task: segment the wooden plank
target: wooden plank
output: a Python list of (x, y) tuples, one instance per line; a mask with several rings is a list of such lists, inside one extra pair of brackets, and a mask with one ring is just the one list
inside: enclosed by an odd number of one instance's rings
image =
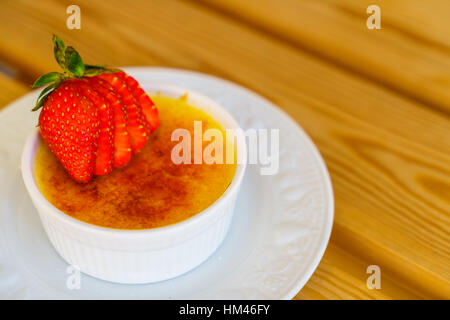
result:
[(425, 297), (419, 293), (411, 291), (411, 288), (404, 288), (393, 279), (386, 276), (382, 273), (381, 290), (368, 290), (366, 283), (368, 276), (366, 270), (369, 265), (367, 262), (349, 254), (349, 253), (334, 244), (335, 240), (332, 237), (331, 242), (317, 270), (313, 275), (306, 286), (296, 295), (295, 299), (349, 299), (353, 300), (360, 299), (369, 299), (386, 300), (394, 298), (411, 299), (422, 299)]
[(425, 1), (419, 0), (374, 0), (324, 0), (331, 2), (338, 7), (348, 12), (359, 16), (366, 11), (366, 8), (370, 5), (376, 4), (380, 7), (382, 15), (382, 24), (388, 27), (392, 27), (404, 34), (404, 35), (444, 50), (450, 49), (450, 21), (447, 16), (450, 11), (450, 2), (446, 0), (429, 0)]
[[(429, 42), (441, 40), (448, 44), (450, 37), (444, 37), (450, 31), (448, 24), (436, 22), (449, 19), (438, 19), (449, 12), (449, 1), (373, 1), (335, 0), (311, 1), (283, 0), (283, 6), (276, 0), (228, 0), (224, 1), (202, 0), (202, 2), (233, 16), (242, 19), (265, 32), (269, 32), (301, 49), (306, 50), (350, 69), (355, 73), (366, 76), (393, 90), (397, 90), (406, 96), (418, 100), (428, 106), (449, 114), (450, 108), (449, 74), (450, 70), (450, 53), (449, 48), (432, 46)], [(370, 4), (381, 3), (383, 24), (382, 30), (369, 30), (366, 26), (366, 9)], [(428, 42), (418, 40), (414, 34), (424, 37), (431, 37)], [(405, 28), (412, 31), (413, 35), (404, 33)], [(439, 13), (439, 9), (448, 8)]]
[[(79, 49), (87, 61), (126, 65), (145, 65), (158, 64), (183, 67), (216, 74), (242, 84), (264, 95), (279, 105), (303, 126), (316, 142), (326, 161), (332, 177), (336, 199), (336, 208), (332, 247), (342, 247), (348, 255), (336, 264), (337, 253), (329, 264), (322, 264), (305, 289), (298, 298), (319, 297), (331, 297), (321, 290), (319, 283), (341, 298), (350, 296), (334, 290), (335, 286), (345, 288), (360, 279), (357, 287), (362, 290), (363, 277), (341, 268), (333, 269), (333, 265), (344, 265), (355, 256), (364, 261), (357, 269), (368, 263), (382, 265), (382, 270), (411, 292), (417, 292), (426, 297), (450, 297), (450, 289), (448, 269), (449, 255), (449, 211), (448, 192), (450, 184), (450, 129), (448, 117), (428, 109), (425, 105), (415, 102), (303, 52), (290, 45), (254, 30), (247, 25), (191, 3), (176, 1), (138, 1), (125, 4), (120, 2), (96, 3), (79, 1), (84, 19), (81, 32), (65, 30), (64, 9), (69, 2), (37, 2), (3, 1), (0, 5), (0, 46), (3, 58), (18, 65), (30, 65), (25, 71), (31, 78), (55, 68), (49, 42), (50, 33), (56, 32)], [(371, 293), (353, 293), (354, 297), (370, 295), (374, 298), (403, 297), (400, 289)], [(13, 57), (17, 51), (27, 64), (18, 61)]]
[[(109, 65), (152, 65), (190, 68), (195, 69), (198, 65), (178, 51), (169, 50), (161, 43), (154, 41), (147, 41), (148, 35), (143, 33), (139, 35), (145, 46), (135, 43), (136, 39), (130, 38), (129, 34), (135, 32), (133, 24), (123, 23), (118, 34), (115, 30), (118, 26), (111, 28), (115, 23), (111, 17), (97, 12), (97, 3), (79, 2), (82, 9), (82, 30), (70, 30), (66, 29), (66, 9), (71, 3), (67, 1), (46, 0), (41, 2), (5, 0), (0, 3), (0, 16), (5, 20), (1, 23), (6, 27), (0, 31), (0, 59), (20, 70), (22, 78), (31, 84), (36, 78), (49, 70), (56, 70), (60, 68), (49, 53), (52, 34), (56, 33), (63, 38), (77, 43), (77, 50), (83, 53), (83, 57), (89, 61), (102, 61)], [(138, 2), (145, 6), (144, 1), (135, 1), (135, 6), (130, 2), (130, 9), (135, 10), (139, 8)], [(127, 21), (131, 18), (126, 11), (121, 13), (122, 18)], [(91, 43), (97, 36), (99, 43)]]
[(5, 75), (0, 72), (0, 111), (4, 107), (9, 103), (18, 98), (30, 90), (23, 84), (19, 82), (13, 80), (9, 78)]

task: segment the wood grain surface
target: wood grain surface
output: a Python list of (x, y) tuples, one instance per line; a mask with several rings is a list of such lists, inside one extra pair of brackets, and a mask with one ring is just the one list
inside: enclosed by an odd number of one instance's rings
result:
[[(450, 1), (397, 0), (378, 1), (366, 0), (323, 0), (315, 1), (283, 0), (283, 6), (276, 0), (229, 0), (225, 1), (209, 0), (200, 0), (210, 6), (232, 17), (238, 17), (254, 27), (284, 40), (292, 45), (337, 64), (361, 76), (367, 77), (382, 86), (424, 103), (429, 107), (450, 113), (450, 93), (447, 89), (450, 83), (450, 50), (444, 39), (449, 40), (449, 24), (444, 17), (444, 12), (450, 12)], [(378, 32), (366, 28), (366, 8), (372, 4), (378, 4), (382, 10), (382, 31)]]
[[(450, 23), (445, 14), (450, 8), (449, 1), (396, 0), (392, 1), (323, 0), (319, 1), (284, 0), (224, 0), (178, 1), (174, 0), (94, 1), (76, 1), (82, 12), (82, 30), (67, 30), (65, 9), (71, 1), (1, 0), (0, 5), (0, 67), (8, 71), (9, 76), (0, 75), (0, 106), (23, 94), (38, 75), (58, 69), (51, 53), (51, 34), (55, 33), (77, 48), (87, 62), (123, 66), (139, 65), (166, 66), (195, 70), (220, 76), (248, 87), (278, 104), (308, 132), (324, 157), (332, 179), (335, 195), (335, 222), (329, 246), (317, 270), (307, 284), (297, 295), (296, 299), (450, 299)], [(366, 9), (369, 4), (378, 4), (381, 9), (381, 30), (367, 30), (366, 25)], [(368, 290), (366, 267), (379, 264), (382, 274), (382, 289)]]

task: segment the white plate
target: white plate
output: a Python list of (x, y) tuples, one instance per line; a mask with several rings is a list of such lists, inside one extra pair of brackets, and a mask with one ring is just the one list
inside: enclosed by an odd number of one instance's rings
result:
[(19, 167), (21, 152), (26, 138), (37, 123), (38, 113), (30, 113), (38, 94), (37, 90), (19, 99), (0, 112), (0, 298), (33, 299), (203, 299), (289, 299), (295, 296), (314, 272), (325, 250), (331, 231), (333, 220), (333, 193), (327, 169), (318, 151), (308, 136), (294, 121), (269, 101), (244, 88), (230, 82), (203, 74), (173, 69), (147, 68), (127, 68), (128, 73), (135, 76), (145, 90), (146, 84), (154, 82), (178, 85), (205, 94), (227, 109), (235, 118), (244, 130), (250, 128), (261, 128), (280, 129), (280, 171), (274, 176), (260, 176), (258, 165), (249, 165), (230, 230), (222, 246), (204, 263), (190, 272), (177, 278), (153, 284), (141, 285), (123, 285), (106, 282), (81, 274), (81, 288), (71, 290), (65, 285), (69, 276), (66, 263), (57, 255), (46, 236), (23, 184)]

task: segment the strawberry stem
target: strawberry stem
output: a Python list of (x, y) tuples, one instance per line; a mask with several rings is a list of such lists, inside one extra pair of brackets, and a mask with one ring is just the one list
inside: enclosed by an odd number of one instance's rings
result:
[(111, 69), (104, 66), (97, 65), (85, 65), (81, 57), (75, 49), (71, 46), (66, 47), (65, 43), (57, 35), (53, 35), (52, 40), (54, 47), (53, 49), (55, 58), (62, 69), (62, 72), (50, 72), (38, 78), (32, 86), (33, 88), (48, 85), (40, 94), (32, 111), (35, 111), (41, 108), (49, 94), (58, 88), (63, 81), (74, 78), (91, 77), (104, 73), (119, 72), (119, 69)]

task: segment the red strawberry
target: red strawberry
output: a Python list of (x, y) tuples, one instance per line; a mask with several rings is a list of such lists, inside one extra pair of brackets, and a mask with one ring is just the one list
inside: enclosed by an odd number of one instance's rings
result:
[(86, 97), (91, 100), (98, 111), (99, 129), (98, 147), (96, 151), (96, 162), (94, 170), (94, 175), (106, 175), (110, 173), (112, 169), (114, 155), (113, 138), (114, 125), (113, 120), (113, 112), (109, 103), (101, 96), (99, 92), (89, 86), (88, 80), (69, 80), (74, 82), (77, 87), (78, 91), (82, 93)]
[(150, 98), (144, 91), (136, 80), (132, 77), (123, 72), (119, 72), (121, 73), (116, 73), (120, 78), (126, 82), (130, 91), (136, 99), (138, 101), (139, 101), (142, 107), (142, 111), (146, 118), (150, 126), (150, 131), (152, 132), (156, 130), (159, 126), (159, 122), (158, 111), (152, 100)]
[(34, 83), (34, 87), (49, 85), (41, 92), (33, 112), (43, 107), (39, 121), (42, 138), (76, 182), (87, 183), (93, 175), (105, 175), (111, 172), (112, 168), (122, 166), (129, 162), (132, 154), (140, 151), (144, 146), (150, 133), (155, 130), (159, 123), (157, 111), (152, 102), (139, 86), (135, 80), (118, 70), (113, 70), (100, 66), (85, 65), (76, 51), (71, 47), (66, 47), (62, 40), (55, 36), (53, 38), (55, 58), (63, 69), (63, 73), (52, 72), (42, 76)]
[(94, 105), (91, 101), (80, 96), (76, 87), (72, 82), (67, 81), (50, 94), (45, 101), (40, 115), (39, 124), (42, 136), (44, 141), (53, 152), (71, 176), (78, 182), (87, 183), (93, 175), (96, 160), (95, 156), (98, 139), (98, 128), (99, 122), (97, 116), (97, 111)]
[(133, 154), (137, 153), (144, 147), (147, 140), (147, 133), (145, 128), (147, 125), (146, 121), (142, 114), (142, 110), (140, 104), (135, 100), (133, 95), (130, 92), (126, 83), (116, 75), (118, 73), (109, 73), (107, 74), (101, 74), (97, 76), (99, 78), (110, 84), (114, 91), (119, 94), (126, 108), (127, 118), (127, 130), (130, 135), (130, 141)]
[(114, 117), (114, 159), (113, 166), (118, 167), (122, 166), (129, 162), (131, 155), (131, 146), (126, 125), (126, 117), (121, 99), (112, 91), (103, 86), (104, 84), (102, 80), (96, 77), (91, 77), (88, 81), (95, 90), (105, 97), (113, 111)]

